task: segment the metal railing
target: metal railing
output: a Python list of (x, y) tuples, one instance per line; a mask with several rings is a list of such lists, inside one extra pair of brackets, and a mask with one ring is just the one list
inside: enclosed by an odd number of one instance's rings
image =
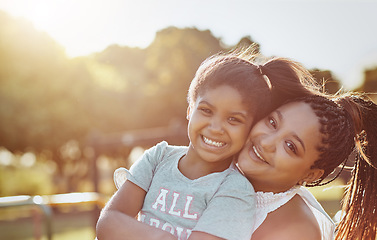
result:
[(20, 207), (25, 206), (35, 207), (39, 209), (44, 216), (44, 225), (46, 232), (46, 236), (48, 240), (51, 240), (53, 236), (52, 225), (52, 219), (53, 213), (52, 208), (56, 206), (71, 205), (76, 205), (86, 203), (95, 204), (98, 208), (102, 208), (105, 204), (105, 200), (100, 194), (93, 192), (84, 192), (82, 193), (73, 193), (50, 195), (36, 196), (32, 196), (24, 195), (16, 196), (0, 197), (0, 208)]

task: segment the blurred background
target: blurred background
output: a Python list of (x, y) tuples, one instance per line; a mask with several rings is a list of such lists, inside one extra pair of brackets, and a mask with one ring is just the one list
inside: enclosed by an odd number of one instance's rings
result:
[[(214, 0), (140, 0), (136, 1), (126, 0), (0, 0), (0, 239), (94, 239), (94, 228), (98, 212), (115, 190), (112, 178), (113, 171), (120, 166), (128, 167), (144, 150), (164, 139), (171, 144), (187, 144), (186, 129), (186, 95), (189, 84), (200, 63), (212, 54), (239, 46), (257, 44), (262, 55), (269, 57), (275, 55), (291, 58), (304, 64), (320, 82), (325, 82), (327, 91), (333, 93), (340, 89), (367, 92), (374, 99), (377, 86), (377, 1), (305, 0), (296, 1), (280, 0), (236, 0), (232, 1)], [(329, 186), (312, 190), (332, 217), (339, 209), (339, 203), (343, 193), (342, 185), (347, 181), (350, 172), (345, 172), (340, 180)]]

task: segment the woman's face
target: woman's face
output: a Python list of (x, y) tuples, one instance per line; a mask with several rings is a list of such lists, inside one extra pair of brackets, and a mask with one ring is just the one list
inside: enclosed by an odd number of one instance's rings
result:
[(317, 117), (309, 105), (302, 102), (294, 102), (285, 105), (273, 112), (267, 117), (258, 122), (251, 131), (248, 141), (238, 157), (238, 166), (253, 185), (256, 191), (275, 192), (280, 192), (288, 190), (295, 185), (304, 181), (308, 183), (313, 181), (322, 175), (323, 170), (315, 169), (310, 169), (314, 162), (319, 157), (319, 153), (316, 149), (321, 140), (321, 135), (319, 131), (319, 122)]

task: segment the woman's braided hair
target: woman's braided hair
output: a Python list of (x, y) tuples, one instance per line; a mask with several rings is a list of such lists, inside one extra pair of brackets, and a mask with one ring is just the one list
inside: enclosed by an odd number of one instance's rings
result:
[(341, 107), (335, 102), (324, 96), (315, 95), (315, 96), (304, 98), (303, 101), (309, 104), (318, 118), (320, 125), (320, 131), (322, 135), (322, 143), (316, 148), (320, 153), (319, 158), (314, 163), (313, 168), (324, 169), (324, 174), (318, 180), (306, 186), (317, 186), (329, 183), (322, 183), (325, 178), (329, 176), (332, 172), (348, 158), (354, 147), (354, 143), (353, 138), (354, 130), (351, 124), (350, 117), (346, 110)]
[(301, 99), (310, 105), (318, 118), (320, 123), (320, 131), (323, 137), (321, 144), (317, 147), (320, 154), (319, 158), (314, 162), (312, 168), (324, 169), (323, 177), (312, 183), (308, 186), (317, 186), (327, 184), (339, 176), (340, 172), (333, 178), (325, 183), (321, 183), (339, 166), (344, 165), (352, 152), (355, 157), (355, 164), (351, 179), (348, 184), (345, 197), (343, 203), (343, 217), (337, 228), (337, 234), (336, 239), (376, 239), (377, 235), (377, 105), (370, 100), (359, 94), (352, 94), (348, 93), (334, 97), (324, 96), (313, 96)]

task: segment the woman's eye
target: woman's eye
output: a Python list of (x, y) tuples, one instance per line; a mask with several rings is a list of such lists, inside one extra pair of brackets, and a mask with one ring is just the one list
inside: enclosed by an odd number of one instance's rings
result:
[(295, 154), (297, 154), (297, 149), (294, 143), (288, 141), (287, 143), (286, 141), (286, 144), (290, 151), (291, 151)]
[(273, 117), (269, 117), (268, 120), (269, 125), (273, 127), (275, 130), (277, 126), (275, 119)]

